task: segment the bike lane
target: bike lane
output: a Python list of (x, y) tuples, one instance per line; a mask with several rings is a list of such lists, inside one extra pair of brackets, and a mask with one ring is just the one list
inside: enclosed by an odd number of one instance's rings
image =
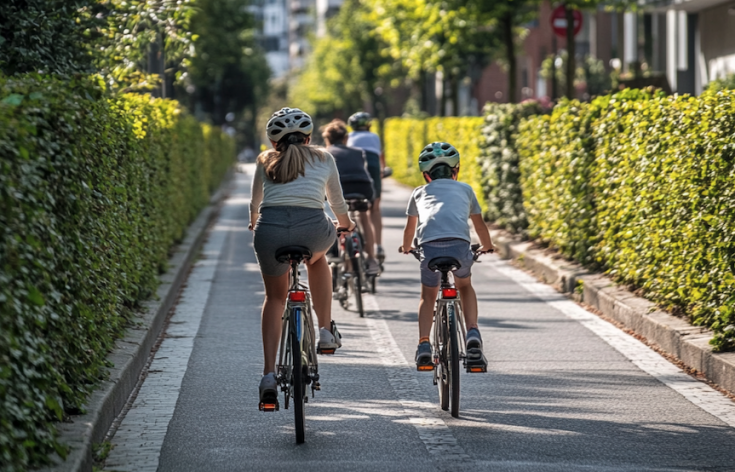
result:
[(469, 467), (491, 470), (565, 471), (577, 470), (733, 470), (735, 430), (644, 371), (592, 331), (551, 304), (567, 299), (529, 292), (521, 273), (488, 255), (472, 270), (480, 305), (480, 323), (490, 364), (487, 374), (462, 374), (461, 418), (455, 419), (438, 408), (438, 394), (429, 374), (416, 372), (412, 361), (417, 338), (418, 263), (411, 257), (398, 254), (409, 190), (389, 183), (384, 194), (386, 273), (379, 279), (377, 295), (365, 297), (370, 311), (364, 320), (333, 303), (334, 316), (344, 336), (344, 347), (333, 357), (320, 356), (321, 390), (307, 406), (306, 445), (295, 445), (292, 409), (267, 414), (257, 411), (257, 390), (261, 369), (260, 312), (263, 290), (247, 225), (250, 176), (238, 174), (235, 191), (225, 204), (203, 251), (204, 257), (195, 267), (147, 379), (113, 439), (106, 470), (216, 471), (301, 469), (306, 470), (459, 470)]

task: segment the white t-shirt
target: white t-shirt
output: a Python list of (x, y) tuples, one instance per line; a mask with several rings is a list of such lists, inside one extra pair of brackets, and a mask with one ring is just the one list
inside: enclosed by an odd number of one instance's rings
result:
[(470, 230), (468, 220), (471, 214), (481, 214), (481, 209), (473, 189), (468, 184), (449, 179), (440, 179), (431, 182), (414, 190), (408, 203), (406, 215), (418, 217), (417, 238), (419, 245), (428, 242), (448, 238), (459, 238), (471, 243)]
[(381, 143), (378, 135), (369, 131), (353, 131), (348, 137), (347, 146), (365, 150), (365, 151), (374, 153), (380, 156), (381, 150)]

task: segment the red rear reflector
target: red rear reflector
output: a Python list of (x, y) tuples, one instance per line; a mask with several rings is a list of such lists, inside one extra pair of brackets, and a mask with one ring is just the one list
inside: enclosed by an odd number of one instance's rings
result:
[(294, 292), (289, 292), (289, 300), (293, 302), (304, 302), (306, 299), (306, 293), (302, 291), (292, 291)]
[(443, 288), (442, 291), (442, 298), (456, 298), (457, 296), (457, 289), (453, 288)]

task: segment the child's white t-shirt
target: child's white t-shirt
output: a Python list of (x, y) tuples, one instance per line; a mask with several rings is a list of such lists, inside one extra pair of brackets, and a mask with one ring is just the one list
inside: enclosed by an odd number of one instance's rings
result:
[(449, 179), (439, 179), (417, 188), (413, 191), (406, 212), (407, 216), (418, 216), (417, 237), (418, 245), (435, 240), (449, 238), (457, 238), (471, 242), (470, 231), (468, 220), (471, 214), (481, 214), (481, 208), (473, 190), (468, 184)]

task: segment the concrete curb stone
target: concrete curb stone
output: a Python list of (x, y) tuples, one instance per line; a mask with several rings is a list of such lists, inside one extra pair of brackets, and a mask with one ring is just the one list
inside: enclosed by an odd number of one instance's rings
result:
[(80, 471), (91, 472), (93, 468), (92, 445), (103, 441), (112, 423), (122, 410), (136, 385), (140, 374), (147, 362), (150, 352), (160, 333), (168, 313), (175, 303), (179, 290), (199, 252), (206, 235), (207, 228), (216, 215), (219, 204), (226, 195), (232, 183), (234, 173), (229, 171), (219, 189), (211, 196), (209, 206), (203, 209), (188, 229), (184, 241), (176, 247), (173, 255), (169, 260), (169, 270), (160, 277), (161, 283), (157, 290), (156, 299), (144, 302), (141, 314), (133, 320), (134, 325), (116, 342), (114, 350), (106, 358), (113, 366), (109, 371), (109, 377), (96, 388), (85, 405), (86, 414), (71, 417), (71, 422), (60, 423), (58, 429), (60, 442), (72, 447), (65, 461), (55, 456), (55, 465), (40, 469), (41, 471), (76, 472)]
[(514, 261), (562, 293), (572, 294), (577, 298), (656, 345), (688, 366), (701, 372), (706, 378), (729, 392), (735, 393), (735, 352), (713, 353), (709, 342), (713, 333), (705, 328), (692, 325), (685, 321), (657, 308), (654, 303), (614, 284), (612, 280), (601, 274), (590, 273), (578, 264), (550, 256), (546, 251), (533, 247), (533, 243), (520, 241), (505, 231), (491, 230), (492, 239), (500, 249), (500, 256)]

